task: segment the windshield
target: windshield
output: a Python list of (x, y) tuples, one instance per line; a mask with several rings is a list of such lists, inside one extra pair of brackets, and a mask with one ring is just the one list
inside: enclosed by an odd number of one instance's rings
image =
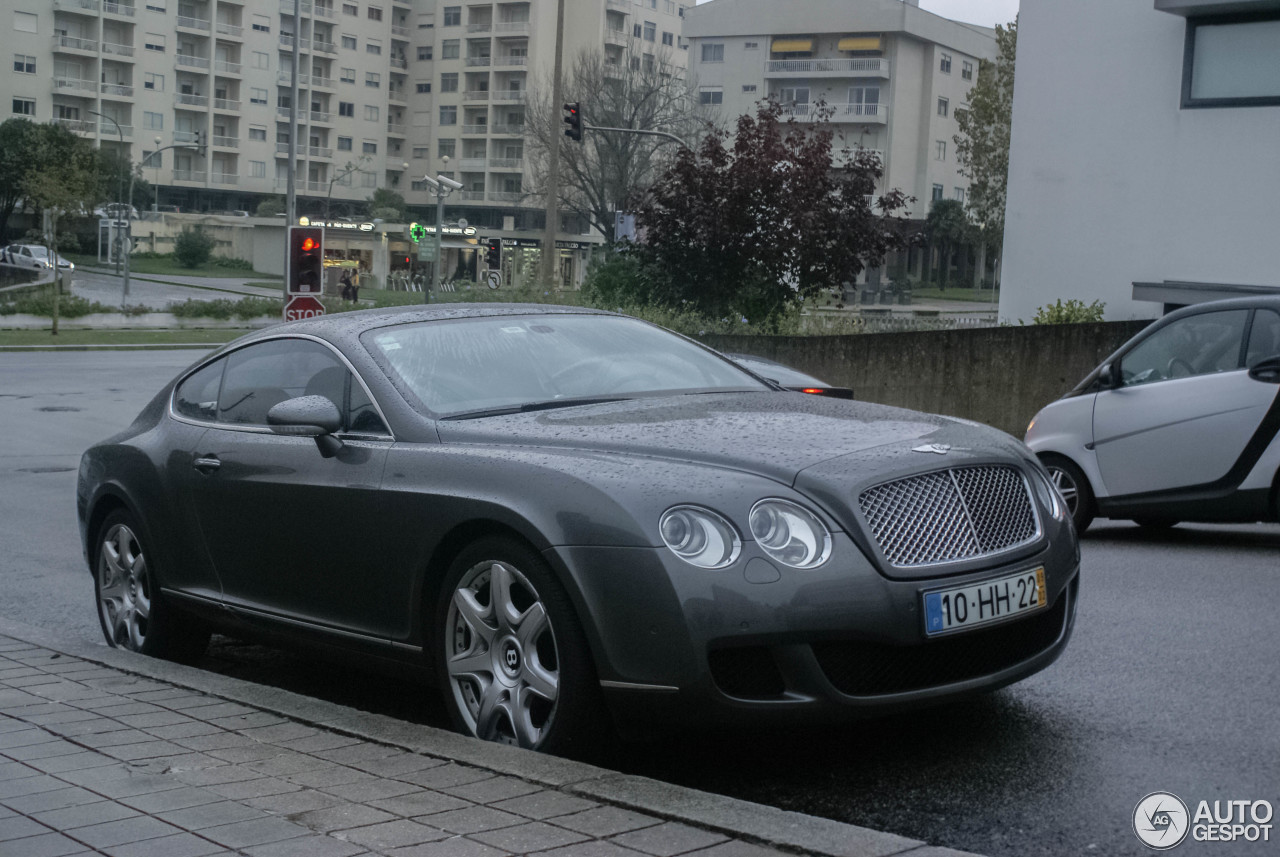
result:
[(361, 337), (394, 381), (426, 411), (444, 417), (514, 410), (668, 393), (762, 391), (770, 389), (733, 364), (673, 334), (635, 319), (584, 314), (492, 317), (434, 321), (376, 329)]

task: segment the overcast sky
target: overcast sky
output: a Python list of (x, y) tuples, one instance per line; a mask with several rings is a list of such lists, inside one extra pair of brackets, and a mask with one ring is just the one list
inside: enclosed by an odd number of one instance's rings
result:
[[(998, 24), (1007, 24), (1015, 18), (1018, 10), (1018, 0), (920, 0), (920, 6), (927, 10), (952, 19), (992, 27)], [(696, 0), (700, 3), (708, 0)]]

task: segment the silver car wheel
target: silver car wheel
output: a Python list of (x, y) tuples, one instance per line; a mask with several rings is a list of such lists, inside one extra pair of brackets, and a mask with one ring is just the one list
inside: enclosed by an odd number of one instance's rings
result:
[(108, 630), (110, 642), (117, 647), (141, 651), (146, 640), (151, 612), (151, 585), (146, 560), (137, 537), (129, 527), (123, 524), (117, 524), (108, 530), (100, 547), (98, 559), (99, 609), (103, 628)]
[(1069, 472), (1059, 466), (1048, 464), (1047, 469), (1053, 484), (1058, 491), (1067, 507), (1069, 514), (1075, 517), (1079, 500), (1079, 488)]
[(468, 730), (481, 739), (513, 744), (530, 749), (538, 747), (555, 717), (560, 684), (559, 659), (554, 632), (543, 601), (527, 577), (511, 564), (485, 560), (464, 572), (453, 593), (446, 619), (445, 653), (449, 687)]

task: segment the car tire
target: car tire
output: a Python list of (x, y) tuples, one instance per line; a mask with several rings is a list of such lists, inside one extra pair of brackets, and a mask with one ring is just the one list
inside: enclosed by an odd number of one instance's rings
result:
[(1096, 514), (1095, 498), (1087, 478), (1075, 464), (1064, 457), (1053, 455), (1047, 455), (1040, 458), (1049, 473), (1052, 482), (1059, 491), (1070, 513), (1077, 532), (1082, 535), (1091, 524)]
[(197, 660), (206, 650), (211, 633), (207, 624), (174, 608), (162, 595), (154, 557), (145, 546), (138, 523), (128, 511), (117, 509), (108, 515), (98, 530), (93, 557), (93, 569), (95, 596), (101, 627), (108, 645), (159, 658), (187, 663)]
[(583, 628), (563, 587), (542, 558), (525, 544), (510, 537), (489, 537), (471, 544), (456, 557), (445, 577), (436, 609), (434, 645), (444, 702), (457, 729), (463, 734), (558, 755), (589, 757), (596, 753), (612, 730)]

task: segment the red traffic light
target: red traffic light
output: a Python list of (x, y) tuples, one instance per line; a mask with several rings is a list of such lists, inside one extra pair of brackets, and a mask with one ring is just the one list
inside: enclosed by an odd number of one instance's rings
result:
[(318, 243), (311, 237), (305, 237), (302, 242), (300, 249), (305, 252), (314, 250), (318, 247)]

